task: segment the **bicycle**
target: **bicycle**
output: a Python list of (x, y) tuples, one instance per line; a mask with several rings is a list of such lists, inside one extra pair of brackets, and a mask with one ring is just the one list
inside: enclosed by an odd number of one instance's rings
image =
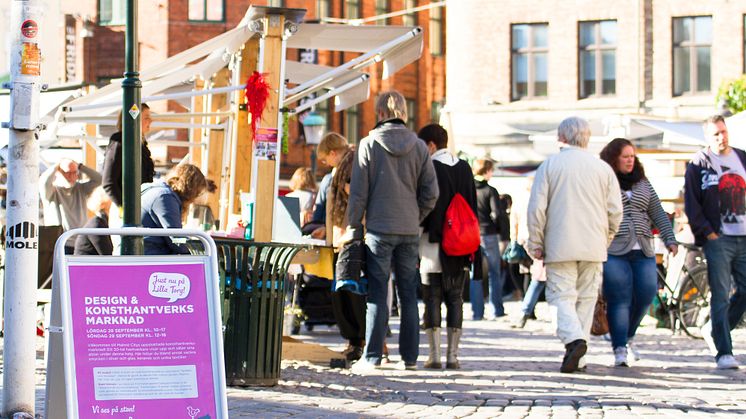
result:
[(659, 291), (656, 296), (658, 304), (655, 317), (663, 321), (665, 326), (669, 328), (674, 332), (682, 331), (689, 336), (696, 339), (702, 339), (700, 328), (709, 318), (709, 307), (710, 293), (707, 272), (706, 260), (702, 251), (699, 247), (685, 243), (679, 243), (679, 251), (676, 257), (670, 257), (667, 269), (659, 265), (658, 274)]

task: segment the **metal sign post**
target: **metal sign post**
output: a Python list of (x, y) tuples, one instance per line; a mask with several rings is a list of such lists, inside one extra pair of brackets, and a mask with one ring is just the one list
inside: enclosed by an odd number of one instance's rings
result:
[(36, 0), (13, 0), (11, 8), (11, 22), (8, 28), (12, 45), (10, 59), (11, 67), (11, 122), (6, 125), (9, 129), (6, 234), (6, 278), (4, 303), (3, 403), (2, 417), (11, 417), (17, 413), (26, 413), (33, 416), (35, 408), (35, 351), (36, 280), (38, 271), (39, 147), (37, 140), (38, 108), (41, 78), (41, 54), (39, 46), (39, 35), (42, 10)]

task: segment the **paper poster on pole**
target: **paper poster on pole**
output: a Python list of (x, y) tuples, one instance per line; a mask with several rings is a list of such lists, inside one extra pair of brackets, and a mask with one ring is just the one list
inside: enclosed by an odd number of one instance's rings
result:
[(257, 159), (262, 160), (276, 160), (278, 149), (278, 128), (270, 128), (258, 127), (255, 138), (255, 150), (254, 154)]
[(65, 271), (67, 287), (63, 287), (63, 314), (69, 333), (65, 333), (66, 382), (72, 387), (73, 411), (81, 418), (119, 418), (128, 419), (161, 417), (194, 419), (223, 418), (221, 398), (225, 393), (225, 377), (221, 376), (223, 355), (216, 342), (221, 332), (214, 305), (215, 287), (207, 274), (205, 258), (193, 257), (168, 258), (163, 257), (135, 263), (116, 262), (116, 258), (78, 259), (70, 258)]

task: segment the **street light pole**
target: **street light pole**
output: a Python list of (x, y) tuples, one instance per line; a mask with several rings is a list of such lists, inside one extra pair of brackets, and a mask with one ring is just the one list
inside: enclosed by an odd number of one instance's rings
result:
[(4, 305), (3, 396), (2, 417), (9, 418), (19, 413), (25, 417), (33, 417), (35, 408), (35, 366), (36, 353), (35, 342), (36, 289), (38, 270), (39, 178), (39, 145), (37, 141), (38, 109), (41, 80), (40, 74), (41, 54), (39, 46), (39, 33), (42, 11), (38, 0), (13, 0), (11, 4), (10, 36), (11, 42), (10, 66), (11, 74), (10, 86), (11, 120), (7, 126), (9, 130), (7, 195), (5, 273), (6, 277)]
[[(141, 170), (141, 90), (142, 84), (139, 78), (138, 63), (137, 8), (138, 0), (127, 0), (126, 19), (125, 54), (125, 77), (122, 83), (123, 93), (122, 122), (122, 179), (123, 227), (141, 227), (140, 200)], [(122, 239), (122, 255), (143, 255), (143, 237), (125, 236)]]

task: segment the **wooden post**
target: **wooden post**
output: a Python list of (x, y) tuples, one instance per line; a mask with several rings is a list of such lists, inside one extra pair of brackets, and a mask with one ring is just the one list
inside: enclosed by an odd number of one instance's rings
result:
[[(249, 113), (247, 107), (239, 104), (244, 104), (245, 91), (235, 91), (234, 103), (237, 108), (234, 112), (236, 116), (234, 121), (233, 140), (236, 144), (235, 151), (234, 173), (233, 206), (230, 210), (232, 214), (240, 214), (241, 210), (240, 201), (240, 193), (251, 191), (251, 178), (253, 137), (249, 120)], [(256, 70), (259, 51), (259, 41), (257, 37), (253, 37), (246, 42), (242, 50), (239, 77), (240, 83), (245, 83), (251, 74)], [(265, 112), (269, 111), (269, 106)]]
[[(97, 167), (97, 157), (96, 150), (86, 141), (84, 141), (83, 148), (83, 163), (86, 167), (93, 168), (95, 171)], [(93, 137), (97, 136), (97, 126), (93, 124), (86, 124), (85, 130), (86, 136)]]
[[(228, 218), (226, 214), (221, 214), (220, 209), (226, 207), (224, 204), (221, 208), (220, 201), (221, 191), (225, 184), (223, 176), (225, 172), (225, 165), (223, 159), (225, 144), (225, 130), (209, 129), (209, 136), (207, 154), (207, 167), (206, 174), (208, 178), (216, 182), (218, 189), (212, 194), (208, 194), (208, 204), (214, 216), (220, 219), (223, 223), (227, 223)], [(227, 99), (227, 94), (211, 95), (209, 103), (209, 112), (219, 112), (225, 110)], [(210, 85), (213, 88), (229, 86), (230, 81), (230, 72), (226, 67), (215, 74)], [(209, 117), (210, 123), (215, 124), (221, 122), (221, 118), (217, 116)]]
[[(202, 142), (204, 129), (200, 127), (198, 128), (193, 128), (191, 134), (189, 141), (197, 144), (197, 146), (189, 148), (190, 158), (192, 164), (198, 167), (202, 168)], [(204, 96), (201, 95), (192, 97), (191, 104), (191, 113), (204, 112)], [(194, 83), (194, 91), (199, 91), (204, 89), (205, 81), (201, 79), (197, 79)], [(207, 119), (203, 117), (197, 118), (190, 118), (189, 123), (200, 123)]]
[(263, 18), (265, 33), (263, 53), (264, 72), (270, 87), (270, 93), (268, 102), (260, 123), (260, 127), (273, 128), (278, 128), (277, 153), (275, 160), (258, 160), (256, 167), (256, 173), (251, 176), (256, 176), (256, 215), (254, 223), (254, 237), (257, 242), (268, 242), (272, 240), (275, 194), (277, 179), (276, 173), (281, 153), (281, 133), (279, 127), (279, 117), (280, 91), (282, 82), (281, 77), (284, 54), (283, 47), (283, 36), (285, 21), (285, 16), (281, 14), (269, 14)]

